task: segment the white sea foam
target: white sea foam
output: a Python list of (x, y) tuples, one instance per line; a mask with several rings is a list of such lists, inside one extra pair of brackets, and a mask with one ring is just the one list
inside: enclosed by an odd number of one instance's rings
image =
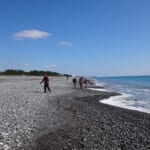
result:
[[(88, 89), (96, 91), (108, 92), (112, 92), (111, 91), (104, 88), (88, 88)], [(105, 83), (100, 82), (96, 80), (92, 80), (95, 82), (96, 86), (101, 87), (105, 87)]]
[[(95, 85), (99, 87), (104, 87), (105, 85), (105, 83), (100, 82), (94, 79), (91, 81), (94, 81)], [(87, 88), (91, 90), (100, 91), (109, 92), (107, 89), (103, 88)]]
[(95, 84), (98, 86), (104, 87), (105, 85), (106, 84), (101, 82), (95, 81)]
[(146, 92), (150, 92), (150, 89), (137, 89), (140, 91)]
[(140, 86), (134, 86), (127, 83), (122, 84), (119, 82), (115, 82), (115, 84), (110, 82), (105, 82), (97, 80), (94, 80), (95, 84), (98, 86), (106, 87), (104, 89), (98, 88), (89, 88), (89, 89), (98, 91), (111, 92), (117, 91), (118, 92), (122, 94), (123, 95), (114, 96), (107, 99), (104, 99), (99, 102), (103, 103), (119, 107), (129, 109), (145, 112), (150, 113), (150, 89), (144, 88), (143, 88)]
[(99, 91), (110, 92), (106, 89), (100, 88), (87, 88), (91, 90)]
[[(107, 99), (100, 100), (101, 103), (109, 104), (110, 105), (117, 106), (123, 108), (134, 110), (145, 112), (150, 113), (150, 109), (147, 109), (143, 107), (138, 105), (137, 107), (135, 100), (132, 100), (132, 96), (128, 94), (121, 94), (123, 95), (114, 96)], [(143, 103), (141, 102), (140, 102), (141, 104)], [(129, 99), (131, 100), (128, 100)]]

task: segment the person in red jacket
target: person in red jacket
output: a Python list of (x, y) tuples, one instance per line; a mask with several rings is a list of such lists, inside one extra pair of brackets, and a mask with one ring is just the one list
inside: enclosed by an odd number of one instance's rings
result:
[(47, 75), (44, 75), (44, 76), (41, 82), (40, 83), (41, 85), (44, 81), (44, 90), (45, 94), (47, 92), (47, 88), (50, 93), (51, 91), (51, 90), (49, 86), (49, 79)]

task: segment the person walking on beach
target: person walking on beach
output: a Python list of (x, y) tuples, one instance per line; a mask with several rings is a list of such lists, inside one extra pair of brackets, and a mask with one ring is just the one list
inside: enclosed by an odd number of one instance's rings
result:
[(76, 77), (75, 79), (74, 77), (72, 81), (74, 85), (74, 88), (76, 88), (77, 81)]
[(79, 79), (79, 84), (81, 90), (83, 87), (83, 79), (85, 78), (81, 77)]
[(50, 94), (51, 90), (49, 86), (49, 79), (47, 75), (44, 75), (44, 76), (41, 82), (40, 83), (41, 85), (44, 81), (44, 90), (45, 94), (47, 92), (47, 88)]
[(68, 80), (69, 79), (69, 75), (66, 75), (66, 79)]

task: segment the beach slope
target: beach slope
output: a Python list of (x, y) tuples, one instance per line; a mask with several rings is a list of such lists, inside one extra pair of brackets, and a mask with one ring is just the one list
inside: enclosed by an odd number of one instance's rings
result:
[(0, 96), (1, 110), (0, 115), (1, 124), (0, 133), (1, 137), (0, 142), (1, 149), (10, 149), (41, 150), (78, 149), (76, 150), (85, 149), (98, 149), (111, 150), (122, 149), (145, 150), (150, 149), (150, 114), (120, 108), (100, 103), (99, 100), (118, 95), (116, 92), (95, 91), (84, 89), (73, 89), (71, 81), (64, 78), (51, 78), (51, 93), (43, 93), (43, 88), (39, 83), (42, 78), (34, 77), (28, 77), (20, 78), (17, 77), (12, 79), (0, 79)]

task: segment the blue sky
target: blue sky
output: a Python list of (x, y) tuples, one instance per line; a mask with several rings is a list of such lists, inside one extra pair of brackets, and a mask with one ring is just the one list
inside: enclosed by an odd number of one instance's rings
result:
[(16, 0), (1, 0), (0, 3), (0, 70), (11, 68), (29, 70), (35, 69), (42, 70), (48, 70), (79, 75), (94, 75), (101, 76), (124, 75), (146, 75), (150, 74), (150, 8), (149, 10), (150, 0), (28, 0), (24, 1)]

